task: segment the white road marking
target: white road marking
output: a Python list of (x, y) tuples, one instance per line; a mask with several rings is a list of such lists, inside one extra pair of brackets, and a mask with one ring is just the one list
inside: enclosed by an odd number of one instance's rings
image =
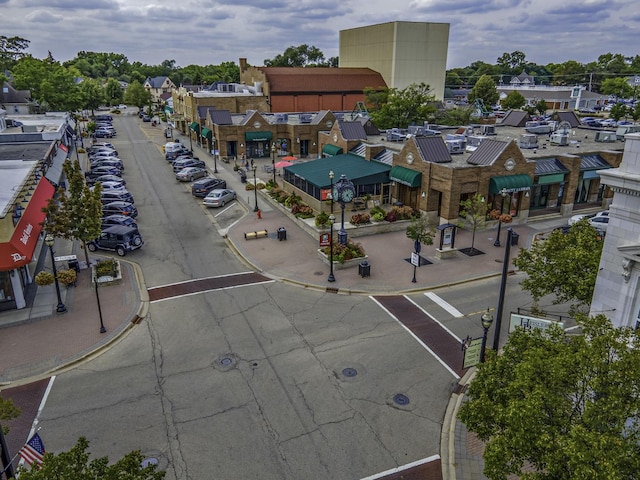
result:
[(465, 317), (462, 313), (450, 304), (433, 292), (425, 292), (424, 295), (429, 298), (435, 303), (437, 304), (448, 312), (453, 316), (457, 318)]
[(412, 303), (426, 315), (439, 325), (442, 329), (451, 335), (457, 342), (462, 343), (462, 340), (455, 334), (450, 330), (443, 324), (427, 311), (411, 299), (405, 295), (404, 297), (410, 302)]
[(375, 480), (393, 474), (407, 470), (411, 468), (435, 461), (439, 460), (440, 456), (438, 454), (419, 460), (397, 467), (388, 470), (371, 476), (365, 477), (360, 480)]
[(159, 299), (150, 301), (149, 304), (157, 303), (163, 301), (176, 299), (191, 296), (210, 292), (215, 291), (219, 291), (238, 288), (242, 288), (250, 286), (272, 283), (276, 280), (267, 280), (265, 281), (255, 282), (238, 285), (224, 287), (220, 287), (201, 290), (180, 295), (174, 295)]

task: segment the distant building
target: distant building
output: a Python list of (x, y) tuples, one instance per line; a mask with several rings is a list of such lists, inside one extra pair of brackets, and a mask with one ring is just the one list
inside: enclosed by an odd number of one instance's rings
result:
[(171, 94), (172, 90), (176, 88), (176, 85), (166, 76), (160, 76), (156, 77), (148, 77), (143, 84), (143, 87), (150, 92), (153, 103), (162, 103), (162, 96), (165, 94)]
[(425, 83), (430, 86), (437, 100), (444, 99), (445, 78), (450, 25), (445, 23), (404, 22), (397, 21), (339, 31), (339, 67), (367, 67), (381, 74), (387, 85), (392, 88), (403, 89), (412, 84)]
[(2, 85), (2, 89), (0, 93), (0, 108), (4, 109), (9, 114), (26, 114), (31, 113), (31, 107), (32, 103), (30, 99), (31, 95), (29, 90), (16, 90), (9, 82), (4, 82)]

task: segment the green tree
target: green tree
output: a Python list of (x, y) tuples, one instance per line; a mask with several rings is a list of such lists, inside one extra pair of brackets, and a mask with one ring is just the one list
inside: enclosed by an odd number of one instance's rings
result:
[(516, 90), (512, 90), (501, 102), (502, 109), (520, 109), (525, 105), (526, 101), (525, 97), (521, 93)]
[(20, 472), (20, 479), (25, 480), (49, 480), (54, 479), (93, 480), (97, 479), (106, 480), (162, 480), (165, 476), (165, 472), (157, 471), (157, 465), (152, 464), (143, 468), (140, 463), (145, 459), (138, 450), (129, 453), (111, 466), (107, 457), (96, 458), (90, 461), (90, 452), (87, 451), (90, 442), (84, 437), (80, 437), (75, 445), (71, 450), (57, 454), (49, 453), (45, 454), (42, 465), (28, 471), (23, 469)]
[(485, 442), (484, 475), (493, 480), (506, 480), (508, 474), (530, 480), (634, 479), (640, 469), (638, 412), (640, 408), (640, 339), (631, 328), (614, 328), (605, 315), (589, 318), (582, 317), (578, 320), (584, 335), (571, 335), (554, 326), (546, 331), (518, 329), (512, 333), (501, 354), (490, 351), (467, 390), (468, 401), (461, 406), (458, 416), (468, 429)]
[[(433, 104), (435, 98), (431, 92), (430, 87), (424, 83), (419, 84), (413, 84), (401, 90), (393, 88), (388, 90), (386, 101), (381, 104), (379, 108), (370, 111), (371, 118), (378, 127), (383, 129), (395, 127), (402, 128), (406, 128), (410, 125), (422, 124), (429, 119), (429, 117), (435, 113), (436, 108)], [(382, 99), (378, 98), (375, 100), (379, 101)], [(369, 97), (366, 102), (369, 103)]]
[(613, 78), (608, 78), (603, 81), (600, 88), (600, 93), (607, 95), (615, 95), (617, 98), (624, 99), (630, 98), (633, 94), (633, 88), (629, 84), (625, 78), (619, 77)]
[(134, 105), (141, 109), (145, 106), (150, 104), (151, 100), (151, 96), (150, 92), (143, 87), (141, 83), (134, 81), (127, 88), (124, 94), (124, 100), (127, 105)]
[(512, 263), (528, 275), (520, 284), (523, 289), (530, 292), (536, 305), (539, 299), (549, 294), (555, 294), (554, 304), (574, 302), (570, 310), (574, 312), (590, 304), (593, 295), (603, 243), (600, 234), (589, 224), (587, 219), (582, 219), (571, 227), (566, 235), (555, 229), (546, 240), (533, 243), (530, 249), (522, 249)]
[(426, 216), (422, 215), (414, 217), (411, 221), (406, 230), (406, 236), (415, 242), (415, 240), (425, 245), (432, 245), (435, 234), (434, 229), (429, 226)]
[(495, 83), (491, 76), (483, 74), (475, 84), (468, 96), (469, 103), (475, 102), (476, 98), (482, 100), (485, 106), (490, 107), (498, 102), (499, 98), (499, 93)]
[(472, 237), (471, 252), (475, 251), (474, 245), (476, 232), (477, 228), (481, 227), (485, 224), (488, 208), (488, 206), (484, 197), (478, 193), (477, 193), (460, 203), (460, 218), (459, 227), (469, 226), (472, 231)]
[(520, 51), (515, 51), (511, 53), (503, 53), (497, 60), (498, 67), (499, 65), (504, 73), (511, 74), (515, 74), (520, 73), (526, 65), (525, 54)]
[(104, 88), (104, 94), (106, 102), (109, 106), (116, 105), (122, 103), (124, 94), (121, 86), (119, 82), (114, 78), (109, 78)]
[(93, 116), (95, 110), (101, 105), (103, 104), (103, 94), (104, 90), (98, 81), (90, 78), (83, 81), (80, 85), (80, 92), (82, 100), (82, 108), (84, 109), (91, 110)]
[(541, 115), (545, 114), (548, 108), (547, 102), (543, 99), (539, 99), (534, 106), (535, 110)]
[(617, 103), (612, 106), (610, 113), (609, 111), (609, 113), (611, 118), (612, 118), (617, 121), (618, 121), (622, 118), (626, 117), (629, 113), (629, 110), (626, 105), (625, 105), (621, 103)]
[[(0, 420), (10, 420), (19, 416), (21, 412), (19, 408), (15, 407), (11, 399), (6, 399), (0, 396)], [(2, 425), (2, 431), (5, 435), (9, 432), (9, 428), (5, 425)]]
[(640, 120), (640, 103), (636, 103), (635, 107), (632, 109), (630, 109), (629, 114), (635, 122), (639, 122), (637, 121)]
[(10, 70), (17, 61), (27, 55), (24, 51), (28, 48), (30, 41), (21, 37), (16, 36), (8, 37), (0, 34), (0, 75), (4, 74), (5, 70)]
[(298, 46), (291, 46), (286, 49), (283, 54), (276, 55), (273, 59), (264, 59), (264, 65), (268, 67), (296, 67), (319, 66), (327, 66), (322, 51), (314, 46), (308, 46), (306, 43)]
[(467, 125), (472, 123), (472, 118), (476, 112), (473, 107), (458, 107), (456, 108), (438, 110), (435, 115), (435, 121), (440, 124), (454, 126)]
[[(72, 162), (67, 159), (62, 166), (68, 188), (60, 187), (55, 197), (49, 200), (48, 205), (43, 210), (47, 214), (46, 225), (47, 231), (55, 236), (61, 237), (69, 240), (73, 239), (81, 241), (83, 245), (87, 242), (99, 237), (101, 230), (102, 204), (100, 199), (102, 190), (99, 181), (92, 190), (87, 186), (78, 159)], [(89, 262), (88, 253), (85, 247), (85, 258), (88, 265)]]

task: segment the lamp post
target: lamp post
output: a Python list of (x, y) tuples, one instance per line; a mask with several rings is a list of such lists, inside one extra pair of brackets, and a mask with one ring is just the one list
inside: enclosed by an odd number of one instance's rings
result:
[[(504, 187), (500, 192), (500, 193), (502, 197), (501, 202), (500, 213), (500, 217), (502, 217), (504, 205), (504, 202), (507, 195), (507, 191)], [(497, 235), (494, 244), (495, 247), (501, 247), (500, 238), (501, 226), (502, 222), (500, 218), (499, 217), (499, 221)]]
[(496, 352), (499, 350), (500, 330), (501, 326), (504, 301), (510, 256), (510, 249), (512, 241), (513, 230), (510, 227), (507, 232), (507, 241), (505, 249), (501, 279), (497, 310), (496, 311), (496, 325), (494, 333), (494, 339), (493, 348)]
[(271, 147), (272, 161), (272, 162), (273, 184), (276, 185), (276, 178), (275, 161), (276, 147), (275, 142), (273, 142)]
[(61, 296), (55, 261), (53, 248), (55, 241), (55, 237), (50, 233), (45, 236), (45, 244), (49, 249), (51, 257), (52, 265), (57, 297), (58, 303), (56, 309), (57, 313), (63, 313), (67, 311), (66, 307), (62, 301)]
[(213, 149), (214, 165), (214, 173), (218, 173), (217, 166), (217, 155), (215, 146), (216, 142), (216, 138), (215, 135), (212, 135), (212, 145)]
[(482, 325), (483, 329), (483, 335), (480, 354), (480, 362), (484, 364), (488, 331), (494, 320), (493, 316), (490, 312), (489, 308), (487, 308), (487, 311), (482, 315), (481, 320)]
[(333, 185), (334, 173), (332, 170), (329, 172), (330, 184), (331, 200), (330, 205), (330, 211), (333, 216), (334, 210), (334, 206), (333, 189)]
[(333, 268), (333, 226), (335, 222), (335, 217), (332, 213), (329, 217), (330, 225), (330, 258), (329, 256), (330, 264), (330, 273), (328, 279), (329, 282), (335, 282), (335, 280)]
[(256, 174), (257, 166), (254, 164), (252, 167), (254, 179), (254, 189), (255, 203), (254, 212), (258, 212), (259, 208), (258, 209), (257, 196), (257, 187)]
[(96, 297), (99, 316), (100, 324), (100, 333), (106, 333), (106, 329), (104, 325), (99, 294), (98, 288), (99, 288), (97, 275), (95, 275), (93, 281), (94, 279), (94, 285)]
[(190, 143), (190, 152), (193, 153), (192, 138), (192, 132), (193, 130), (189, 124), (188, 130)]
[(419, 240), (415, 240), (414, 245), (414, 250), (417, 258), (414, 264), (412, 284), (417, 282), (416, 275), (416, 271), (418, 266), (420, 266), (420, 261), (421, 243)]

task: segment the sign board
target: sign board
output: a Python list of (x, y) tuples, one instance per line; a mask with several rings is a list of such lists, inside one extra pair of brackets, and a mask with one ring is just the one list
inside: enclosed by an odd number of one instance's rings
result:
[(320, 233), (319, 243), (320, 247), (330, 246), (330, 235), (327, 233), (322, 233), (321, 235)]
[(411, 255), (411, 264), (417, 267), (421, 266), (420, 265), (420, 256), (418, 253), (414, 252), (412, 252)]
[(472, 339), (467, 345), (466, 343), (464, 347), (463, 360), (463, 369), (469, 368), (476, 365), (480, 363), (481, 352), (482, 344), (482, 337), (478, 337), (480, 338)]
[(331, 189), (321, 189), (320, 193), (321, 195), (321, 200), (323, 201), (327, 200), (331, 200)]
[(510, 316), (510, 322), (509, 333), (513, 332), (518, 328), (523, 328), (529, 330), (536, 328), (543, 330), (548, 329), (553, 324), (558, 325), (559, 327), (564, 329), (564, 322), (549, 320), (547, 319), (511, 313)]

